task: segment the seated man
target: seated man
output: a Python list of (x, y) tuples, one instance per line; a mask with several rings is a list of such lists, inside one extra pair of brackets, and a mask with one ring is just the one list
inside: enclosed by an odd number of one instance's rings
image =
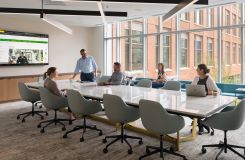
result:
[(123, 73), (121, 71), (121, 64), (119, 62), (115, 62), (114, 65), (114, 71), (110, 79), (106, 82), (99, 83), (99, 85), (122, 85), (126, 83), (125, 81), (125, 77)]

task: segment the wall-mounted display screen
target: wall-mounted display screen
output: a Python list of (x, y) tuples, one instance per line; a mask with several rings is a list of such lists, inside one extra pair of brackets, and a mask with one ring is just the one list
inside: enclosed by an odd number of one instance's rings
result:
[(44, 34), (28, 33), (24, 32), (20, 32), (10, 31), (0, 30), (0, 65), (47, 65), (49, 62), (49, 55), (48, 49), (49, 43), (49, 39), (48, 35)]

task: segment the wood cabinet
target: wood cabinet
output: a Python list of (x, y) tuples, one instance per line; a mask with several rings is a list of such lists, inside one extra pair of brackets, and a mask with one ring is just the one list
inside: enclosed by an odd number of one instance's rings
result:
[[(4, 77), (0, 77), (0, 103), (5, 102), (19, 100), (21, 99), (19, 94), (18, 85), (19, 82), (25, 82), (23, 83), (32, 82), (36, 82), (41, 75), (31, 75), (27, 76), (20, 76)], [(63, 74), (59, 74), (58, 80), (67, 79), (69, 79), (72, 75), (72, 73), (65, 73)]]

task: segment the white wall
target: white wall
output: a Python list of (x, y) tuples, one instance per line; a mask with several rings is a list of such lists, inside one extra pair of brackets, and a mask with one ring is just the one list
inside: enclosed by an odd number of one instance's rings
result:
[(15, 31), (30, 32), (36, 33), (49, 34), (49, 65), (47, 66), (0, 66), (0, 77), (9, 76), (25, 75), (40, 74), (44, 73), (49, 66), (56, 66), (58, 68), (58, 72), (63, 73), (68, 73), (73, 72), (77, 60), (80, 56), (79, 52), (81, 48), (86, 48), (91, 55), (94, 56), (98, 64), (99, 68), (103, 68), (103, 50), (97, 49), (97, 46), (103, 45), (99, 39), (103, 40), (102, 36), (101, 38), (95, 34), (99, 34), (99, 30), (95, 28), (77, 27), (71, 27), (73, 30), (73, 35), (70, 35), (41, 20), (39, 16), (25, 15), (0, 15), (0, 29)]

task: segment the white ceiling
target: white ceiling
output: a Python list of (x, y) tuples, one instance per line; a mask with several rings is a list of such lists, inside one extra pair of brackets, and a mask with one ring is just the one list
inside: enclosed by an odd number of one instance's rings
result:
[[(177, 5), (173, 4), (155, 4), (125, 3), (108, 3), (103, 2), (103, 7), (104, 11), (117, 11), (128, 12), (128, 18), (122, 17), (106, 17), (106, 20), (108, 23), (130, 19), (142, 17), (147, 17), (160, 14), (164, 15), (174, 7)], [(95, 26), (100, 25), (103, 23), (100, 16), (81, 16), (51, 15), (51, 17), (67, 25), (76, 26), (92, 27)], [(99, 11), (97, 4), (94, 2), (56, 2), (49, 0), (45, 0), (44, 7), (46, 9), (54, 9), (77, 10), (84, 10)], [(36, 8), (41, 9), (41, 0), (4, 0), (6, 1), (0, 0), (0, 7), (21, 8)], [(227, 3), (237, 2), (237, 0), (209, 0), (210, 6), (215, 5), (219, 5)], [(191, 6), (188, 10), (196, 8), (203, 7), (202, 5), (194, 5), (196, 6)], [(40, 16), (36, 15), (37, 19)], [(244, 1), (245, 0), (239, 0)]]

